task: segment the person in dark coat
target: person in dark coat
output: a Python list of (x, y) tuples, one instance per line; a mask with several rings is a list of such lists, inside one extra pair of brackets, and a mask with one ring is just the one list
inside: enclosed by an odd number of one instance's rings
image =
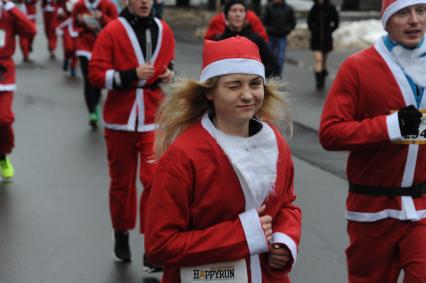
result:
[(269, 38), (269, 45), (275, 57), (277, 58), (280, 72), (281, 74), (284, 64), (287, 45), (287, 35), (295, 28), (296, 24), (296, 20), (295, 13), (293, 7), (287, 4), (285, 0), (273, 0), (265, 6), (265, 11), (262, 19), (267, 31)]
[(310, 48), (313, 52), (315, 62), (314, 66), (317, 90), (323, 90), (325, 83), (325, 79), (328, 74), (326, 66), (327, 58), (328, 53), (333, 50), (333, 42), (332, 33), (339, 27), (339, 16), (335, 6), (328, 0), (314, 0), (314, 4), (309, 13), (307, 21), (309, 30), (311, 31)]
[(242, 36), (247, 38), (253, 42), (257, 45), (259, 49), (262, 62), (265, 67), (265, 72), (267, 77), (280, 76), (280, 72), (279, 67), (277, 61), (265, 40), (261, 36), (254, 32), (252, 30), (251, 26), (247, 23), (246, 19), (247, 11), (247, 3), (243, 0), (228, 0), (224, 6), (224, 14), (227, 21), (227, 25), (223, 34), (215, 37), (215, 41), (223, 40), (231, 37), (238, 36)]

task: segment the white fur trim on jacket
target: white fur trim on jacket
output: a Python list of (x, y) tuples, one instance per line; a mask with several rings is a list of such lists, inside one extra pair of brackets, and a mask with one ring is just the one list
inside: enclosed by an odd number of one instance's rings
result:
[(400, 129), (398, 116), (398, 112), (394, 112), (386, 117), (386, 121), (388, 133), (390, 140), (393, 141), (402, 139), (402, 135)]
[(241, 214), (240, 213), (239, 217), (243, 227), (249, 249), (251, 255), (256, 255), (260, 253), (268, 251), (268, 243), (261, 225), (259, 216), (256, 209), (251, 209)]
[(395, 46), (392, 50), (392, 54), (394, 58), (397, 63), (412, 80), (418, 85), (422, 87), (426, 87), (426, 45), (425, 34), (421, 43), (417, 48), (413, 49), (407, 49), (400, 45)]
[(225, 59), (214, 62), (208, 65), (201, 71), (200, 76), (200, 82), (204, 82), (211, 78), (222, 75), (233, 74), (238, 74), (236, 73), (244, 74), (248, 74), (259, 75), (265, 82), (265, 70), (264, 65), (260, 62), (256, 60), (252, 59), (238, 58), (233, 58), (231, 59)]

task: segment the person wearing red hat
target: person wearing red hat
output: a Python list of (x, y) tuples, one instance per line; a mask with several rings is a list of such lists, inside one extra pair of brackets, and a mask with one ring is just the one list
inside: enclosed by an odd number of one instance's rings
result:
[[(113, 21), (100, 33), (95, 45), (90, 63), (89, 77), (94, 86), (99, 88), (103, 87), (107, 89), (108, 93), (104, 108), (105, 136), (111, 181), (110, 186), (110, 210), (115, 242), (114, 253), (117, 260), (126, 262), (131, 260), (131, 253), (129, 245), (129, 231), (135, 228), (137, 212), (137, 188), (135, 183), (138, 169), (140, 180), (143, 185), (143, 191), (140, 200), (140, 233), (144, 232), (146, 208), (152, 183), (153, 173), (155, 169), (154, 154), (154, 131), (156, 127), (154, 119), (158, 106), (164, 95), (161, 85), (170, 81), (174, 75), (173, 66), (175, 42), (173, 32), (166, 22), (154, 17), (152, 11), (153, 0), (130, 0), (128, 7), (123, 9), (119, 18)], [(157, 271), (156, 267), (144, 260), (144, 271)]]
[[(224, 32), (227, 25), (227, 20), (224, 12), (220, 12), (213, 17), (210, 21), (203, 39), (213, 40)], [(247, 10), (247, 15), (246, 20), (248, 24), (250, 24), (252, 31), (259, 35), (268, 43), (268, 36), (265, 28), (260, 18), (256, 14), (256, 13), (250, 10)], [(243, 5), (247, 5), (246, 1), (236, 0), (245, 4)], [(224, 3), (230, 2), (228, 4), (235, 1), (233, 0), (228, 0)]]
[(14, 168), (9, 157), (5, 156), (11, 153), (14, 146), (14, 134), (12, 126), (14, 119), (14, 115), (12, 108), (13, 93), (16, 89), (15, 80), (16, 73), (13, 58), (16, 43), (15, 39), (16, 35), (29, 37), (35, 35), (36, 31), (36, 26), (16, 7), (14, 3), (8, 0), (2, 0), (0, 3), (0, 176), (4, 179), (11, 179), (14, 175)]
[(42, 0), (41, 5), (43, 13), (43, 17), (44, 29), (48, 44), (48, 49), (50, 56), (51, 60), (55, 58), (54, 50), (56, 49), (57, 42), (57, 38), (55, 30), (56, 26), (56, 20), (58, 4), (55, 0)]
[(58, 24), (56, 28), (56, 35), (62, 37), (63, 53), (63, 63), (62, 68), (65, 73), (69, 70), (71, 78), (76, 76), (76, 68), (78, 60), (76, 53), (76, 48), (75, 39), (78, 35), (78, 32), (74, 31), (73, 27), (73, 23), (71, 15), (74, 6), (78, 0), (65, 0), (67, 1), (62, 1), (61, 6), (58, 10), (57, 14), (58, 16)]
[(249, 39), (257, 45), (259, 50), (262, 62), (265, 67), (265, 73), (266, 77), (277, 76), (275, 77), (280, 77), (281, 73), (277, 60), (267, 43), (261, 36), (254, 32), (252, 30), (250, 26), (246, 21), (247, 15), (247, 6), (244, 0), (229, 0), (225, 3), (224, 10), (224, 14), (227, 20), (227, 25), (223, 33), (214, 38), (214, 40), (222, 40), (230, 37), (239, 36), (243, 36)]
[(156, 135), (156, 154), (159, 159), (148, 204), (145, 235), (145, 251), (151, 261), (164, 267), (163, 283), (196, 282), (203, 280), (231, 280), (228, 282), (290, 282), (288, 275), (296, 260), (301, 233), (301, 210), (293, 203), (296, 197), (293, 185), (293, 166), (290, 149), (277, 127), (278, 122), (291, 132), (291, 124), (286, 96), (278, 90), (278, 82), (265, 82), (265, 71), (256, 45), (245, 37), (234, 37), (220, 41), (204, 41), (203, 64), (199, 81), (189, 80), (177, 83), (160, 108), (158, 114), (158, 129)]
[(319, 135), (322, 146), (328, 150), (344, 150), (350, 152), (347, 165), (347, 176), (349, 183), (349, 191), (346, 203), (346, 217), (348, 221), (349, 246), (346, 251), (349, 279), (349, 283), (375, 283), (379, 282), (396, 283), (402, 269), (404, 273), (404, 283), (426, 282), (426, 77), (426, 0), (383, 0), (382, 23), (388, 33), (373, 46), (351, 56), (342, 64), (325, 102), (321, 120)]
[(80, 62), (81, 71), (83, 76), (84, 88), (84, 96), (87, 109), (89, 113), (89, 124), (94, 131), (99, 127), (100, 114), (100, 107), (101, 89), (92, 85), (89, 79), (89, 61), (91, 58), (93, 49), (98, 35), (103, 28), (118, 17), (118, 12), (114, 3), (109, 0), (79, 0), (74, 6), (71, 15), (73, 26), (73, 30), (78, 33), (75, 39), (75, 44), (76, 54)]
[[(15, 3), (26, 16), (30, 20), (35, 24), (36, 24), (36, 8), (37, 0), (20, 0), (15, 2)], [(29, 55), (32, 51), (33, 47), (33, 43), (35, 36), (36, 35), (31, 35), (33, 36), (20, 36), (19, 39), (19, 43), (22, 53), (23, 57), (23, 61), (26, 63), (31, 63), (32, 61), (29, 57)]]

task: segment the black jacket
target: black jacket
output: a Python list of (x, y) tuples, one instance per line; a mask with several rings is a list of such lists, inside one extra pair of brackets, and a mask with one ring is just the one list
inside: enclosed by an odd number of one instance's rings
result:
[(278, 65), (277, 61), (275, 57), (272, 53), (268, 45), (262, 37), (252, 31), (251, 27), (248, 25), (243, 28), (244, 29), (240, 32), (231, 31), (227, 26), (225, 29), (224, 33), (216, 37), (215, 40), (221, 40), (236, 36), (243, 36), (247, 38), (253, 42), (258, 46), (261, 59), (265, 67), (265, 73), (266, 77), (275, 76), (279, 76), (280, 72), (278, 70)]
[(286, 36), (295, 28), (296, 24), (295, 14), (293, 8), (289, 5), (285, 3), (275, 4), (270, 1), (265, 8), (264, 14), (262, 19), (266, 29), (268, 35), (277, 36)]
[(339, 24), (339, 16), (337, 10), (333, 4), (320, 4), (316, 3), (311, 9), (308, 15), (307, 24), (308, 22), (308, 27), (311, 32), (310, 48), (315, 51), (330, 52), (333, 48), (333, 44), (332, 33), (338, 28)]

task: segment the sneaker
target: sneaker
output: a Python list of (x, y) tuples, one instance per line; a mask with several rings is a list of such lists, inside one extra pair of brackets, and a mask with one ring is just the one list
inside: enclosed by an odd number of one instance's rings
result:
[(35, 62), (33, 60), (28, 57), (24, 57), (23, 60), (24, 63), (27, 64), (32, 64)]
[(162, 272), (163, 270), (164, 269), (160, 266), (152, 264), (146, 256), (144, 253), (143, 258), (143, 271), (150, 273)]
[(115, 231), (114, 234), (114, 243), (115, 241), (114, 248), (114, 257), (116, 261), (121, 262), (130, 262), (131, 260), (131, 253), (129, 245), (129, 235), (128, 231), (122, 232), (124, 231)]
[(3, 179), (12, 179), (14, 176), (14, 168), (9, 158), (7, 156), (4, 160), (0, 160), (0, 167), (1, 175)]
[(92, 128), (94, 130), (98, 128), (98, 123), (99, 117), (97, 113), (95, 112), (93, 112), (89, 114), (89, 124)]
[(98, 120), (98, 122), (101, 118), (101, 108), (99, 104), (96, 106), (95, 114), (96, 113)]

